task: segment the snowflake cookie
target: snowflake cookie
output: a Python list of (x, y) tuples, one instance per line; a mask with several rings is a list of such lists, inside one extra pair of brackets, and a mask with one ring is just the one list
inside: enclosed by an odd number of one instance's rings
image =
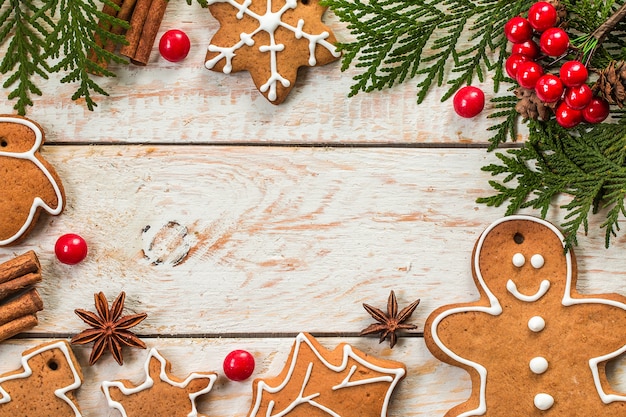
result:
[(281, 104), (295, 84), (299, 67), (323, 65), (336, 60), (341, 56), (334, 46), (336, 40), (332, 32), (321, 20), (326, 8), (320, 5), (318, 0), (209, 0), (209, 10), (220, 23), (220, 28), (211, 41), (206, 55), (205, 66), (209, 69), (229, 73), (245, 70), (249, 71), (258, 90), (273, 104)]
[(486, 229), (476, 243), (472, 259), (474, 281), (480, 295), (479, 301), (440, 307), (428, 317), (425, 327), (425, 340), (428, 348), (438, 359), (469, 371), (473, 389), (469, 399), (448, 411), (445, 416), (560, 416), (592, 416), (615, 417), (626, 415), (626, 395), (617, 392), (608, 383), (605, 366), (608, 361), (626, 352), (626, 297), (617, 294), (583, 295), (576, 290), (577, 268), (573, 252), (564, 250), (564, 237), (556, 227), (543, 220), (527, 216), (510, 216), (497, 221)]

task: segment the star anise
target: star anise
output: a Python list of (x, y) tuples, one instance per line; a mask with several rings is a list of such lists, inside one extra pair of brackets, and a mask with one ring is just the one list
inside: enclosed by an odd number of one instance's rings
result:
[(119, 365), (123, 365), (122, 346), (136, 347), (145, 349), (147, 345), (128, 329), (137, 325), (147, 317), (147, 313), (135, 314), (121, 317), (124, 308), (125, 292), (121, 292), (113, 302), (110, 311), (107, 297), (101, 292), (94, 295), (95, 304), (97, 315), (92, 312), (76, 308), (75, 313), (87, 324), (93, 328), (83, 331), (72, 338), (71, 343), (80, 345), (95, 342), (89, 360), (89, 365), (93, 365), (108, 349)]
[(365, 309), (377, 322), (370, 325), (365, 329), (361, 331), (360, 335), (367, 335), (376, 333), (380, 333), (380, 338), (379, 342), (381, 343), (389, 336), (390, 348), (394, 347), (397, 341), (396, 330), (413, 330), (418, 327), (415, 325), (403, 323), (408, 320), (420, 302), (419, 299), (409, 305), (398, 312), (398, 303), (393, 289), (389, 296), (387, 304), (387, 315), (379, 309), (363, 303)]

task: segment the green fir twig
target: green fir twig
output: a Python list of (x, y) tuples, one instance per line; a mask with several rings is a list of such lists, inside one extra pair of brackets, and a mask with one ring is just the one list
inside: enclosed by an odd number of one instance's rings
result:
[(505, 47), (507, 41), (501, 29), (506, 20), (530, 6), (531, 1), (482, 0), (478, 1), (449, 0), (443, 1), (405, 0), (322, 0), (341, 20), (348, 23), (348, 28), (356, 40), (338, 45), (343, 52), (342, 71), (353, 65), (363, 71), (355, 77), (349, 95), (383, 89), (413, 78), (418, 78), (417, 102), (421, 104), (431, 87), (449, 84), (447, 89), (441, 100), (447, 100), (459, 87), (471, 83), (475, 76), (480, 81), (485, 80), (487, 72), (492, 71), (495, 91), (504, 77), (502, 69), (506, 54)]
[[(47, 0), (35, 3), (31, 0), (8, 0), (9, 4), (0, 14), (0, 46), (8, 42), (7, 53), (0, 63), (0, 73), (10, 75), (3, 84), (4, 88), (14, 87), (7, 97), (16, 100), (15, 108), (19, 114), (25, 115), (27, 106), (32, 106), (31, 94), (42, 95), (41, 91), (34, 81), (35, 74), (48, 80), (48, 74), (57, 73), (65, 74), (61, 79), (61, 83), (74, 83), (78, 85), (76, 92), (72, 95), (73, 100), (84, 99), (89, 110), (93, 110), (95, 103), (92, 93), (107, 95), (106, 91), (97, 83), (95, 73), (99, 76), (111, 77), (116, 75), (102, 66), (102, 62), (126, 63), (124, 59), (104, 49), (101, 45), (109, 41), (118, 44), (125, 44), (124, 36), (114, 34), (103, 29), (97, 22), (105, 21), (112, 25), (128, 28), (128, 23), (102, 12), (102, 4), (97, 4), (92, 0)], [(119, 7), (110, 0), (99, 1), (119, 11)], [(88, 53), (93, 53), (96, 59), (88, 59)], [(99, 37), (102, 43), (96, 43), (95, 38)]]
[(618, 123), (603, 123), (590, 128), (580, 128), (573, 131), (562, 128), (552, 121), (546, 123), (534, 121), (529, 123), (529, 140), (523, 147), (496, 154), (501, 163), (487, 165), (481, 169), (495, 176), (505, 176), (501, 181), (489, 181), (496, 195), (478, 198), (478, 202), (491, 206), (506, 205), (506, 214), (512, 214), (524, 208), (538, 209), (542, 217), (546, 216), (558, 194), (567, 194), (572, 198), (559, 207), (567, 212), (562, 227), (566, 237), (566, 245), (570, 247), (577, 244), (577, 234), (581, 231), (586, 234), (590, 215), (605, 211), (607, 219), (600, 226), (605, 229), (605, 246), (609, 247), (611, 240), (620, 228), (619, 221), (625, 217), (624, 199), (626, 195), (626, 124), (623, 119)]
[(42, 95), (41, 91), (33, 81), (35, 74), (44, 79), (48, 79), (49, 67), (45, 58), (45, 44), (43, 40), (48, 34), (47, 27), (33, 21), (32, 17), (39, 7), (34, 2), (27, 0), (9, 0), (8, 4), (0, 16), (0, 45), (8, 42), (6, 53), (0, 63), (0, 73), (9, 75), (3, 83), (3, 88), (12, 88), (8, 96), (9, 100), (16, 100), (14, 108), (21, 115), (26, 114), (26, 107), (33, 105), (31, 95)]

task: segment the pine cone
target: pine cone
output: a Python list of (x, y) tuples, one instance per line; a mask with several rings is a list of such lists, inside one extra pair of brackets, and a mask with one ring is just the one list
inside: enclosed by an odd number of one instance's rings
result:
[(565, 6), (566, 5), (561, 4), (559, 0), (547, 0), (547, 4), (548, 3), (555, 7), (555, 8), (557, 12), (557, 17), (558, 17), (556, 25), (558, 27), (561, 23), (565, 21), (567, 16), (567, 10)]
[(514, 90), (514, 93), (519, 100), (515, 108), (518, 113), (523, 117), (527, 119), (538, 119), (544, 121), (548, 121), (551, 117), (556, 103), (546, 103), (539, 99), (533, 89), (527, 89), (523, 87), (519, 87)]
[(606, 99), (609, 104), (617, 105), (622, 108), (626, 99), (626, 62), (622, 61), (612, 61), (607, 68), (600, 70), (596, 70), (599, 76), (597, 82), (592, 86), (592, 91)]

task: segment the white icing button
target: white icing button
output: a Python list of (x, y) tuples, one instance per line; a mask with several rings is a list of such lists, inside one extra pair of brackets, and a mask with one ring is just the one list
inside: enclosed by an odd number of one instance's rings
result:
[(528, 322), (528, 326), (531, 331), (536, 332), (541, 332), (545, 327), (545, 321), (542, 317), (538, 316), (533, 316)]
[(522, 267), (525, 263), (525, 259), (524, 255), (520, 253), (515, 253), (512, 259), (513, 265), (519, 268), (520, 267)]
[(544, 257), (543, 256), (539, 254), (536, 254), (531, 257), (531, 264), (535, 269), (539, 269), (543, 267), (545, 263)]
[(543, 373), (547, 371), (549, 365), (547, 360), (543, 357), (536, 357), (530, 360), (529, 366), (532, 372), (538, 375)]
[(540, 410), (545, 411), (551, 408), (554, 404), (554, 399), (551, 395), (543, 393), (538, 393), (534, 398), (534, 406)]

